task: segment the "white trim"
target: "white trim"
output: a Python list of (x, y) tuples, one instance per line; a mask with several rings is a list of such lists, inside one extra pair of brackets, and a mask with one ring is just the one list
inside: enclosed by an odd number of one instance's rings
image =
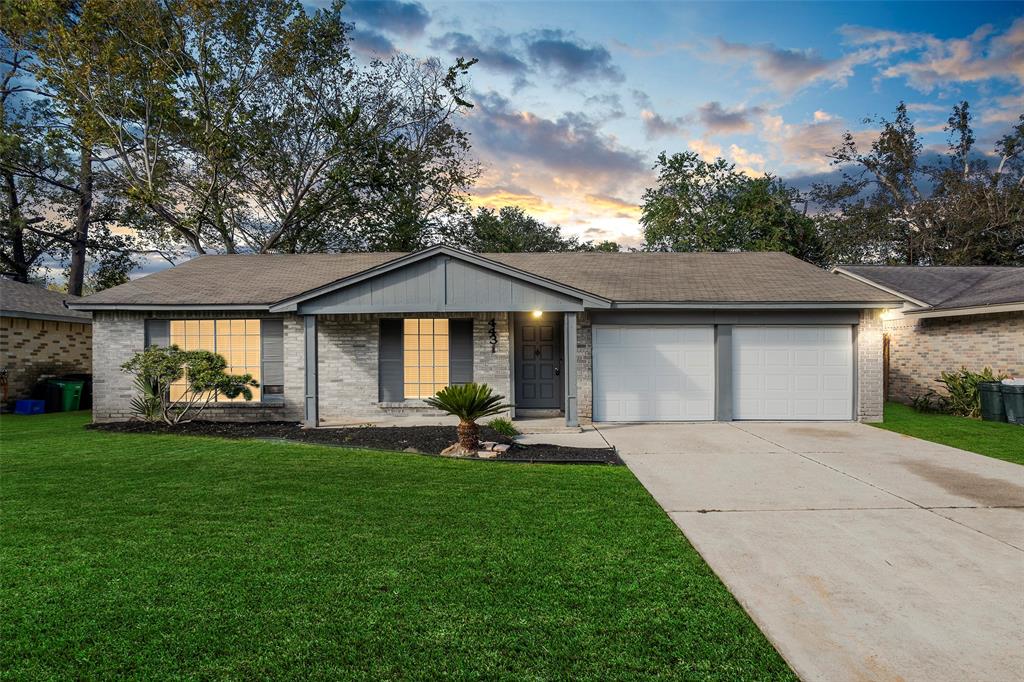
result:
[(269, 310), (270, 305), (248, 304), (233, 304), (229, 305), (219, 304), (101, 304), (76, 303), (67, 305), (70, 309), (79, 310), (120, 311), (258, 311), (262, 312)]
[(904, 310), (904, 315), (920, 318), (963, 316), (1009, 312), (1015, 312), (1024, 311), (1024, 302), (997, 304), (956, 308), (945, 308), (935, 309), (931, 308)]
[(928, 306), (929, 304), (909, 296), (899, 291), (880, 284), (868, 278), (848, 271), (841, 267), (835, 267), (831, 272), (838, 273), (874, 287), (878, 289), (897, 296), (919, 306)]
[(648, 303), (633, 301), (613, 302), (612, 309), (753, 309), (757, 310), (772, 309), (782, 310), (793, 309), (854, 309), (877, 308), (887, 309), (901, 307), (894, 301), (889, 303), (881, 302), (831, 302), (827, 301), (811, 302), (665, 302)]

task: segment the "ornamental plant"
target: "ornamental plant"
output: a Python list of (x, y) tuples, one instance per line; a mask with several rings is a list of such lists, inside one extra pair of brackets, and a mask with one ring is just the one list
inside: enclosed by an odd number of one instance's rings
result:
[[(246, 401), (253, 399), (251, 388), (260, 386), (250, 374), (234, 375), (226, 373), (226, 361), (221, 355), (205, 350), (182, 351), (176, 344), (168, 347), (152, 346), (135, 355), (121, 366), (122, 371), (134, 375), (138, 395), (131, 403), (132, 411), (137, 417), (146, 421), (163, 421), (170, 425), (186, 423), (199, 417), (205, 408), (220, 395), (232, 398), (243, 396)], [(171, 400), (171, 386), (180, 381), (181, 395), (177, 400)]]
[(504, 396), (497, 394), (486, 384), (467, 383), (448, 386), (424, 401), (429, 405), (459, 418), (458, 433), (458, 443), (468, 451), (479, 450), (479, 427), (477, 420), (499, 414), (509, 409), (511, 405), (504, 403)]

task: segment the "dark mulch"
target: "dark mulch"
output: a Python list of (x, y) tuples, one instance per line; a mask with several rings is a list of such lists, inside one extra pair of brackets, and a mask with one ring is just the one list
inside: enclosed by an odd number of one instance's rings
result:
[[(374, 426), (306, 429), (296, 422), (264, 422), (252, 423), (196, 421), (171, 427), (165, 424), (132, 421), (89, 425), (87, 428), (110, 432), (170, 434), (232, 438), (278, 439), (324, 445), (411, 452), (422, 454), (437, 455), (456, 440), (456, 429), (452, 426), (381, 427)], [(505, 461), (549, 463), (598, 463), (618, 465), (624, 464), (613, 448), (577, 448), (546, 444), (523, 445), (485, 426), (481, 426), (480, 440), (508, 444), (512, 447), (492, 460)]]

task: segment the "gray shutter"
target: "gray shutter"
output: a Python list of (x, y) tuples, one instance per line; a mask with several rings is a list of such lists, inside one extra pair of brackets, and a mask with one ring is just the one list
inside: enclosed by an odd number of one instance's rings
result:
[(449, 384), (464, 384), (473, 382), (473, 319), (449, 319)]
[(169, 320), (161, 319), (147, 319), (144, 323), (144, 345), (147, 349), (151, 346), (158, 346), (165, 347), (170, 345), (169, 326)]
[(263, 319), (261, 323), (261, 377), (260, 382), (262, 389), (261, 393), (263, 402), (282, 402), (284, 398), (284, 375), (283, 320), (277, 319)]
[(379, 402), (400, 402), (404, 400), (403, 320), (399, 319), (381, 319), (379, 329), (379, 353), (378, 358)]

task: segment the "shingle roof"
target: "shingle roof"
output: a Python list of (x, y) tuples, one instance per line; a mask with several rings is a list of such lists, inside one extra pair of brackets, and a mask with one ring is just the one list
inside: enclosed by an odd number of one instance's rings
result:
[(69, 310), (62, 304), (66, 300), (72, 300), (76, 298), (65, 293), (52, 291), (33, 285), (18, 282), (0, 277), (0, 316), (9, 317), (24, 317), (37, 319), (65, 320), (86, 323), (91, 323), (91, 315), (85, 312)]
[(840, 266), (840, 269), (922, 302), (936, 310), (963, 308), (1012, 303), (1024, 303), (1024, 268), (1016, 267), (956, 266)]
[[(757, 253), (551, 253), (477, 254), (482, 257), (603, 298), (625, 302), (892, 302), (898, 299), (871, 286), (825, 271), (784, 253), (761, 252)], [(349, 253), (341, 254), (247, 255), (201, 256), (176, 267), (153, 274), (88, 297), (85, 303), (105, 305), (268, 305), (364, 271), (407, 254), (394, 253)]]

